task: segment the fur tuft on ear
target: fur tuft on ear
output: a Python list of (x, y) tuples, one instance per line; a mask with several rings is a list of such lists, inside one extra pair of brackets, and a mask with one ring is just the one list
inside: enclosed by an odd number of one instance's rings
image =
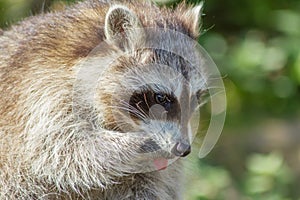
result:
[(123, 50), (125, 50), (128, 48), (132, 48), (134, 45), (133, 40), (138, 41), (137, 39), (143, 35), (141, 32), (142, 32), (142, 27), (141, 27), (139, 18), (128, 8), (124, 6), (120, 5), (115, 5), (110, 8), (106, 15), (105, 22), (105, 27), (104, 29), (107, 40), (114, 43), (118, 46)]
[(200, 34), (199, 33), (199, 30), (201, 26), (201, 16), (203, 12), (203, 7), (204, 3), (203, 1), (198, 4), (198, 5), (191, 8), (188, 8), (185, 12), (182, 17), (186, 22), (186, 23), (190, 25), (190, 30), (196, 35)]

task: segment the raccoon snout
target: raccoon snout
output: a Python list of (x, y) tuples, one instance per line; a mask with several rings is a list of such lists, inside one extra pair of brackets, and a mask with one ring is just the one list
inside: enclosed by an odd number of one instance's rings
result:
[(184, 157), (188, 155), (191, 151), (191, 146), (189, 144), (181, 142), (177, 142), (172, 149), (172, 153), (177, 156)]
[(148, 139), (148, 141), (147, 139), (141, 147), (140, 145), (140, 149), (142, 153), (148, 153), (156, 151), (161, 149), (159, 145), (154, 141), (152, 139)]

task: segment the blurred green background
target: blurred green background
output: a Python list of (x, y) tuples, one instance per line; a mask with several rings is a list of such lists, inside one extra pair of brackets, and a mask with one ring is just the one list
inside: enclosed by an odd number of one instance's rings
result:
[[(197, 142), (195, 143), (194, 156), (189, 156), (186, 168), (186, 199), (195, 200), (300, 200), (300, 68), (300, 0), (223, 0), (205, 0), (202, 33), (199, 42), (208, 52), (216, 63), (223, 76), (227, 92), (228, 105), (226, 123), (222, 134), (217, 144), (211, 153), (205, 159), (197, 160)], [(43, 0), (0, 0), (0, 27), (4, 29), (27, 16), (55, 9), (62, 9), (66, 3), (74, 2), (74, 0), (67, 1)], [(201, 2), (195, 0), (186, 1), (195, 4)], [(175, 4), (179, 2), (173, 0), (170, 4)]]

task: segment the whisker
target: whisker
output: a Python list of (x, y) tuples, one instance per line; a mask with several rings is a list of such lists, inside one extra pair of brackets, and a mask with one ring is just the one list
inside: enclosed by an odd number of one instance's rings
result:
[(107, 106), (110, 108), (115, 108), (130, 112), (136, 115), (142, 119), (146, 119), (146, 116), (138, 110), (132, 106), (130, 105), (127, 106), (129, 107), (117, 106)]
[(139, 114), (138, 113), (144, 118), (142, 119), (146, 119), (147, 118), (147, 114), (139, 107), (139, 103), (141, 103), (141, 101), (136, 104), (140, 109), (140, 110), (137, 109), (131, 105), (127, 102), (123, 100), (121, 100), (121, 105), (128, 107), (129, 109), (133, 109), (131, 110), (136, 112), (133, 113)]

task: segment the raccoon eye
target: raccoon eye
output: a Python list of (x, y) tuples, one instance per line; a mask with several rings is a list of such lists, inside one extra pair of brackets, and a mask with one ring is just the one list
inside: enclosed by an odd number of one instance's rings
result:
[(155, 94), (155, 97), (156, 103), (161, 104), (163, 104), (167, 102), (167, 95), (163, 94)]
[(155, 99), (156, 103), (161, 105), (168, 109), (170, 106), (171, 101), (169, 97), (165, 94), (161, 94), (157, 93), (156, 95), (155, 93)]

